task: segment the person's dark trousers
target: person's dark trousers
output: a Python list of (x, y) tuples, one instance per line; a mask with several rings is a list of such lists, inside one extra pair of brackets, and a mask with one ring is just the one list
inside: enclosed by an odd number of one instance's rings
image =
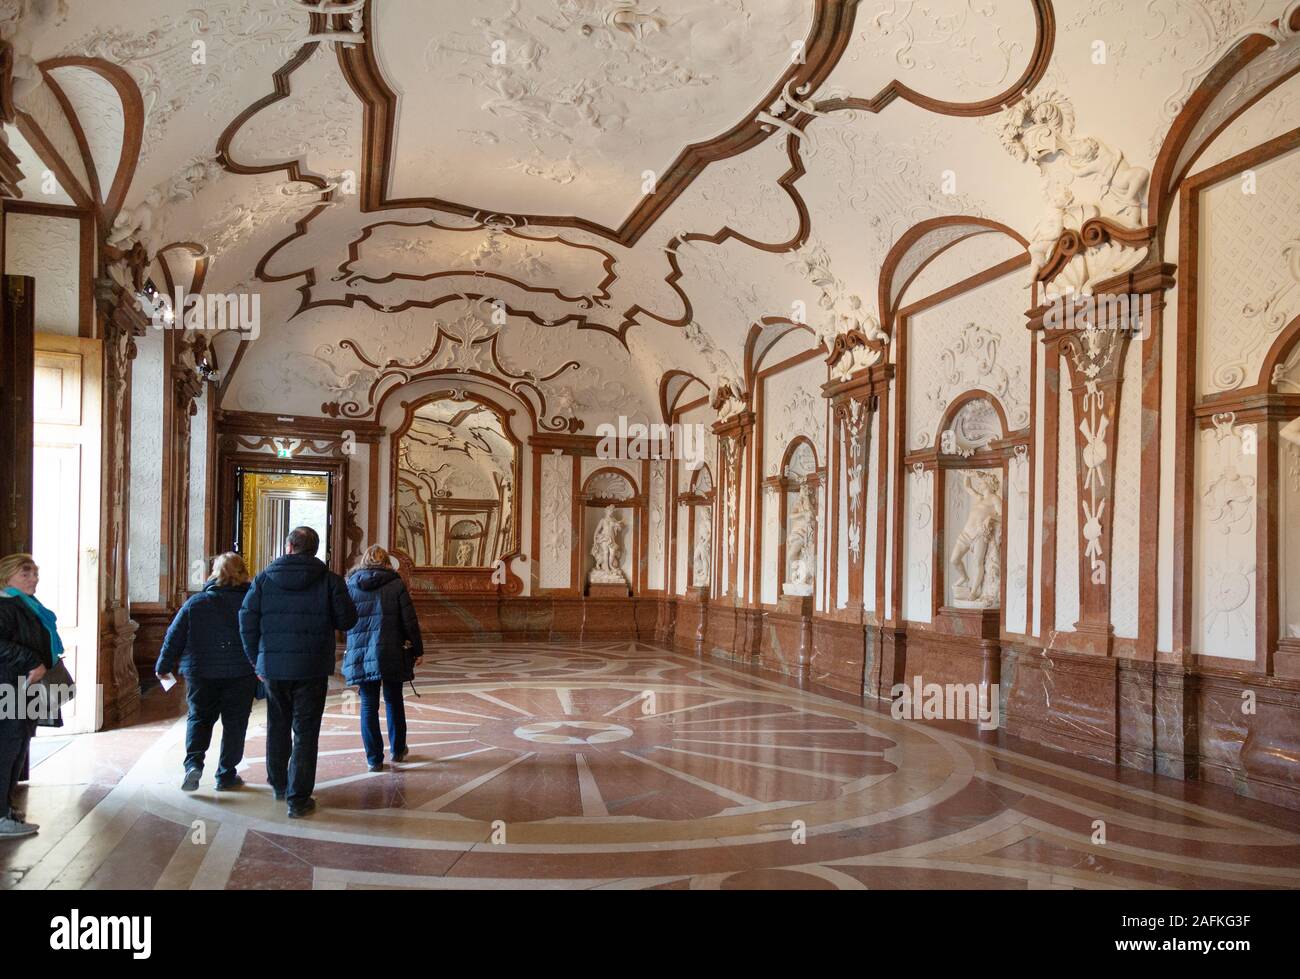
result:
[(277, 793), (285, 793), (290, 806), (303, 803), (311, 797), (315, 782), (319, 736), (328, 687), (328, 676), (298, 680), (267, 680), (265, 684), (267, 696), (267, 764), (268, 782)]
[(30, 732), (26, 723), (6, 722), (12, 726), (12, 730), (0, 731), (0, 817), (7, 817), (13, 805), (13, 791), (21, 776), (26, 763), (30, 741)]
[(258, 681), (254, 675), (240, 678), (218, 679), (187, 678), (188, 721), (186, 739), (185, 770), (203, 769), (205, 754), (209, 747), (214, 726), (219, 717), (223, 729), (217, 774), (217, 782), (227, 782), (235, 777), (237, 768), (243, 757), (247, 727)]
[(395, 756), (401, 754), (407, 748), (407, 728), (403, 697), (403, 681), (399, 678), (388, 678), (381, 681), (362, 682), (358, 685), (360, 700), (361, 722), (361, 733), (368, 763), (372, 766), (382, 763), (384, 754), (378, 714), (379, 700), (381, 689), (386, 707), (387, 727), (391, 753)]

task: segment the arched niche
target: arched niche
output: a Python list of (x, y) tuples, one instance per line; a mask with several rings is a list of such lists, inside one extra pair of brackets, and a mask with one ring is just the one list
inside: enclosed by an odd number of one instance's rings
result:
[(523, 583), (509, 571), (510, 561), (520, 554), (521, 514), (522, 443), (511, 428), (516, 410), (483, 393), (461, 388), (436, 388), (398, 402), (403, 416), (388, 440), (390, 545), (417, 590), (445, 593), (519, 593)]
[(778, 579), (778, 598), (787, 595), (797, 599), (811, 598), (822, 561), (818, 550), (820, 537), (819, 528), (821, 516), (824, 509), (822, 498), (825, 470), (819, 463), (816, 447), (808, 437), (801, 435), (793, 438), (785, 448), (777, 475), (764, 480), (765, 489), (776, 494), (778, 535), (775, 573)]
[[(1274, 673), (1300, 678), (1300, 589), (1294, 584), (1300, 581), (1300, 316), (1296, 317), (1282, 330), (1266, 356), (1261, 376), (1270, 410), (1270, 419), (1259, 427), (1265, 447), (1257, 456), (1257, 479), (1264, 488), (1257, 505), (1258, 526), (1268, 532), (1264, 543), (1269, 565), (1278, 570), (1259, 590), (1257, 616), (1260, 620), (1276, 622), (1277, 634)], [(1270, 453), (1268, 446), (1275, 444), (1277, 448)], [(1276, 518), (1270, 519), (1273, 506)]]
[[(646, 501), (633, 476), (623, 468), (599, 467), (589, 473), (581, 485), (578, 536), (582, 548), (581, 563), (584, 594), (590, 597), (623, 597), (640, 592), (644, 587), (645, 522), (644, 515)], [(615, 549), (612, 560), (608, 561), (596, 553), (597, 538), (607, 531)], [(599, 550), (604, 554), (610, 545), (606, 541)]]
[[(916, 535), (908, 542), (909, 559), (918, 552), (930, 556), (929, 581), (930, 620), (936, 631), (996, 639), (1003, 626), (1007, 597), (1009, 489), (1012, 466), (1028, 459), (1029, 430), (1010, 431), (1004, 406), (995, 395), (982, 389), (971, 389), (951, 399), (941, 418), (936, 444), (907, 455), (903, 462), (925, 497), (915, 501), (923, 520), (909, 513), (908, 527), (916, 527)], [(983, 680), (997, 682), (991, 674)]]

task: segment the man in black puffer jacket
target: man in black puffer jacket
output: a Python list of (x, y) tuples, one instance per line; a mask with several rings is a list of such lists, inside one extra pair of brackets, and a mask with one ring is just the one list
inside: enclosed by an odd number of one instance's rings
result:
[(335, 671), (335, 632), (351, 630), (358, 616), (343, 579), (330, 571), (316, 556), (320, 539), (312, 528), (297, 527), (288, 535), (285, 554), (256, 576), (239, 615), (244, 651), (267, 691), (267, 772), (277, 799), (287, 798), (290, 818), (305, 816), (316, 807), (311, 795), (314, 787), (320, 729), (330, 677)]
[(256, 692), (257, 680), (252, 667), (244, 654), (239, 627), (239, 611), (250, 586), (245, 564), (239, 555), (230, 551), (214, 560), (213, 572), (203, 591), (189, 598), (177, 613), (166, 634), (155, 671), (159, 678), (169, 677), (178, 669), (185, 676), (188, 711), (183, 791), (197, 790), (215, 723), (220, 718), (223, 730), (215, 787), (220, 791), (239, 789), (244, 783), (236, 771), (243, 757), (247, 726)]

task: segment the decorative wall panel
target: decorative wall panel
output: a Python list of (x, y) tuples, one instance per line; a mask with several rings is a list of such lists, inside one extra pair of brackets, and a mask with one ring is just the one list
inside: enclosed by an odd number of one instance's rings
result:
[(572, 539), (573, 535), (572, 520), (573, 469), (571, 456), (548, 452), (541, 455), (540, 520), (540, 561), (539, 584), (541, 588), (565, 588), (571, 586)]
[(1249, 172), (1254, 182), (1250, 187), (1238, 176), (1206, 189), (1200, 202), (1204, 219), (1200, 245), (1202, 259), (1199, 394), (1240, 389), (1256, 384), (1263, 359), (1276, 336), (1300, 310), (1300, 230), (1294, 216), (1300, 212), (1300, 150), (1294, 150)]
[(1256, 425), (1235, 425), (1235, 416), (1230, 412), (1215, 416), (1213, 426), (1201, 431), (1197, 448), (1195, 512), (1196, 530), (1193, 600), (1194, 650), (1200, 654), (1252, 661), (1255, 657), (1256, 534), (1257, 530)]
[(1003, 405), (1011, 432), (1027, 426), (1029, 419), (1029, 381), (1031, 338), (1025, 327), (1026, 296), (1021, 277), (1013, 273), (909, 317), (907, 436), (907, 450), (927, 448), (937, 443), (940, 418), (953, 398), (967, 390), (980, 389), (993, 393)]
[(156, 602), (160, 600), (163, 451), (163, 383), (164, 333), (152, 330), (136, 341), (137, 355), (130, 365), (132, 389), (130, 433), (130, 498), (129, 595), (131, 602)]
[(1064, 357), (1058, 363), (1061, 377), (1058, 453), (1058, 484), (1056, 514), (1056, 567), (1055, 584), (1056, 596), (1055, 619), (1057, 631), (1073, 631), (1080, 614), (1078, 520), (1075, 428), (1073, 400), (1069, 387), (1069, 367)]
[(931, 621), (931, 594), (935, 529), (933, 498), (935, 473), (916, 464), (909, 473), (905, 481), (907, 536), (903, 553), (904, 568), (903, 573), (903, 618), (910, 621), (927, 622)]
[(761, 602), (768, 604), (775, 604), (779, 598), (784, 569), (779, 567), (778, 558), (782, 528), (779, 523), (779, 492), (772, 490), (762, 493), (763, 533), (763, 545), (761, 575)]
[(1285, 638), (1300, 639), (1300, 568), (1300, 445), (1284, 443), (1280, 445), (1279, 471), (1281, 483), (1281, 503), (1279, 513), (1280, 613), (1281, 617), (1279, 635)]
[(667, 503), (667, 471), (668, 463), (665, 459), (650, 462), (650, 482), (648, 488), (648, 538), (649, 552), (647, 556), (647, 588), (660, 591), (666, 587), (667, 561), (667, 527), (666, 523)]
[(80, 220), (18, 213), (7, 215), (5, 223), (5, 274), (31, 276), (36, 280), (36, 330), (71, 336), (79, 335)]
[(1006, 494), (1007, 503), (1006, 550), (1005, 629), (1011, 633), (1025, 633), (1027, 629), (1027, 603), (1029, 579), (1029, 516), (1031, 488), (1028, 447), (1020, 447), (1012, 456), (1008, 464)]
[(1141, 474), (1141, 377), (1142, 343), (1131, 342), (1126, 355), (1118, 423), (1115, 491), (1113, 495), (1113, 532), (1111, 542), (1111, 621), (1117, 637), (1136, 638), (1138, 629), (1138, 607), (1142, 591), (1138, 576), (1140, 546), (1139, 517), (1142, 507)]
[(188, 590), (196, 590), (209, 571), (210, 558), (216, 555), (208, 553), (205, 531), (207, 514), (207, 494), (209, 437), (208, 418), (209, 397), (215, 392), (205, 383), (196, 401), (196, 413), (192, 419), (189, 464), (190, 473), (188, 506), (187, 579), (185, 586)]

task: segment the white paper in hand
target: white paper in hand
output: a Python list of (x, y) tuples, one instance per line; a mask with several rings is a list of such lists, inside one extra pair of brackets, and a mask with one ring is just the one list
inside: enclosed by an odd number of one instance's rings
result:
[(176, 685), (178, 681), (173, 674), (168, 674), (168, 675), (160, 678), (161, 687), (164, 692), (168, 691)]

